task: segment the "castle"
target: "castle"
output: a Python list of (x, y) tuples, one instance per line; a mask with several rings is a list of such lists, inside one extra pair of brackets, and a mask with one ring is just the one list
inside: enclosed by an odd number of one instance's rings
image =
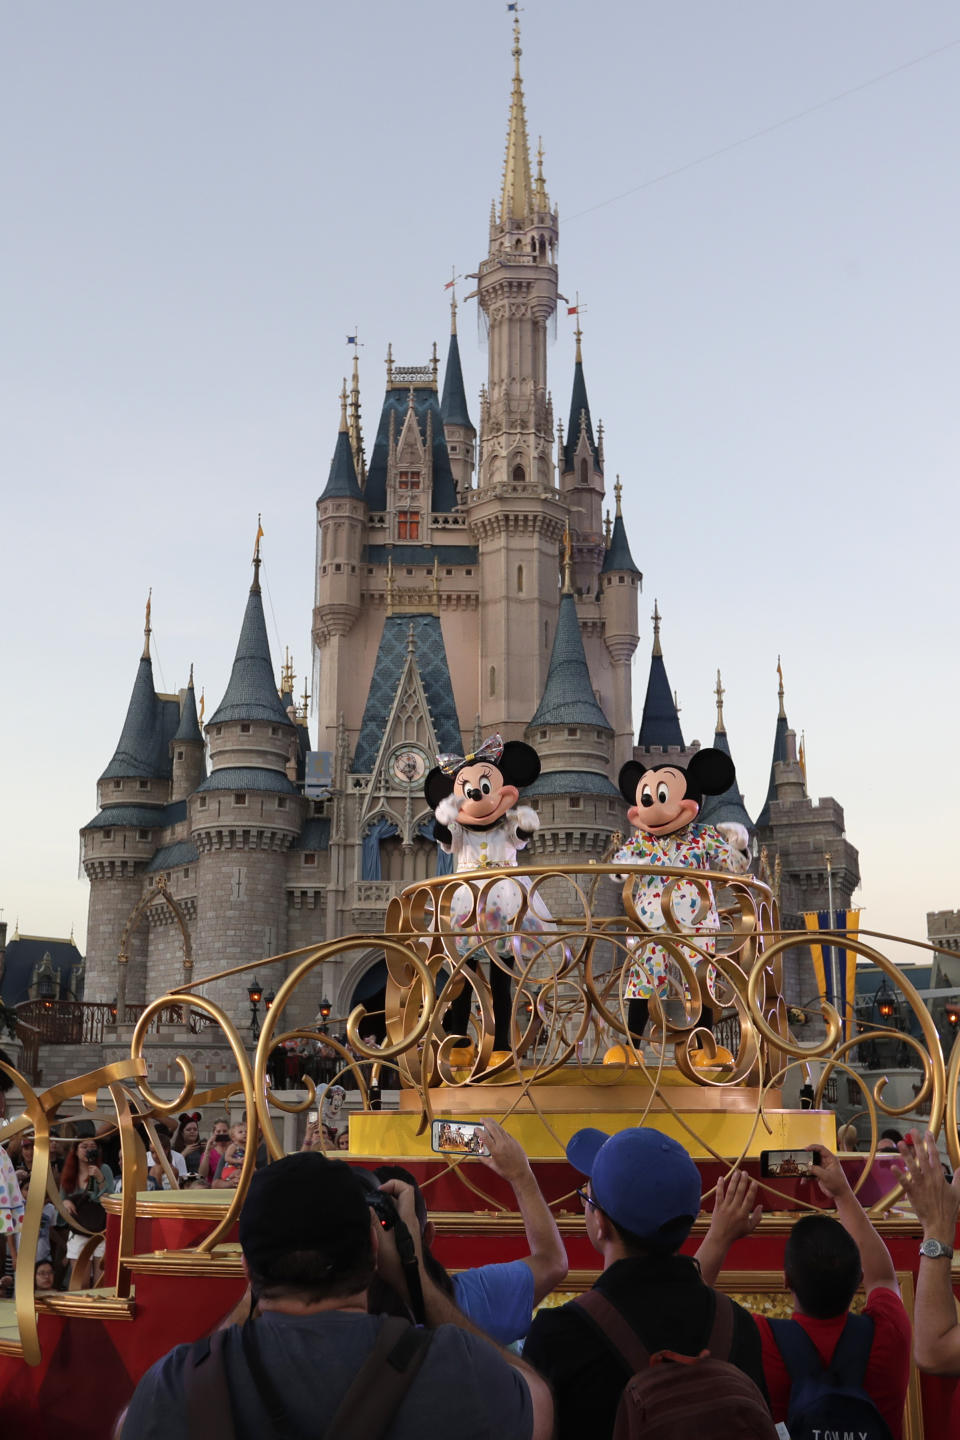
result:
[[(192, 682), (177, 696), (156, 693), (150, 654), (150, 621), (118, 747), (98, 782), (98, 813), (82, 828), (83, 866), (90, 883), (85, 999), (118, 1003), (121, 1023), (134, 1007), (182, 982), (348, 933), (377, 934), (396, 889), (443, 866), (421, 785), (437, 751), (465, 752), (493, 731), (530, 741), (542, 755), (543, 773), (523, 797), (539, 811), (540, 829), (531, 853), (559, 863), (602, 858), (614, 833), (628, 828), (616, 774), (630, 756), (689, 757), (665, 670), (656, 609), (653, 651), (639, 735), (634, 734), (631, 661), (639, 641), (638, 606), (642, 583), (621, 512), (619, 483), (607, 483), (603, 432), (592, 420), (578, 328), (569, 417), (556, 423), (547, 376), (547, 333), (558, 306), (558, 213), (548, 197), (541, 151), (530, 164), (517, 25), (502, 192), (490, 215), (488, 251), (471, 280), (488, 337), (488, 377), (472, 420), (462, 377), (455, 302), (441, 390), (437, 350), (425, 366), (387, 362), (386, 389), (368, 460), (362, 429), (358, 364), (341, 397), (340, 425), (327, 482), (317, 502), (317, 552), (312, 632), (317, 668), (317, 735), (313, 744), (286, 667), (279, 687), (267, 637), (259, 580), (259, 536), (234, 665), (222, 699), (202, 727)], [(812, 803), (784, 711), (782, 684), (769, 792), (755, 826), (736, 787), (707, 803), (705, 820), (740, 819), (755, 835), (756, 864), (780, 887), (787, 916), (827, 904), (824, 852), (832, 849), (834, 904), (846, 904), (858, 880), (856, 851), (843, 837), (843, 813), (834, 800)], [(326, 971), (322, 982), (335, 1016), (382, 986), (382, 958), (373, 946)], [(246, 1023), (248, 974), (205, 987), (237, 1022)], [(719, 677), (716, 744), (728, 748)]]

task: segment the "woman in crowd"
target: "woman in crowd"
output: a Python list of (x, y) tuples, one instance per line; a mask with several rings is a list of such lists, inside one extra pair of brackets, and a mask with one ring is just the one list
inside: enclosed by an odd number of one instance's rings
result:
[(199, 1133), (200, 1112), (191, 1114), (180, 1114), (178, 1124), (178, 1129), (173, 1141), (172, 1149), (183, 1156), (188, 1174), (197, 1174), (205, 1151)]
[[(102, 1196), (114, 1192), (114, 1178), (109, 1166), (101, 1163), (101, 1151), (95, 1139), (82, 1138), (71, 1147), (63, 1166), (60, 1178), (62, 1209), (84, 1229), (71, 1233), (67, 1245), (67, 1259), (72, 1264), (78, 1259), (89, 1238), (83, 1231), (94, 1232), (105, 1227), (105, 1215), (99, 1202)], [(104, 1245), (101, 1240), (92, 1257), (91, 1282), (95, 1285), (99, 1277), (100, 1262), (104, 1253)]]
[(200, 1180), (208, 1185), (212, 1183), (221, 1160), (230, 1142), (230, 1129), (227, 1119), (218, 1119), (214, 1124), (212, 1134), (203, 1151), (197, 1170)]

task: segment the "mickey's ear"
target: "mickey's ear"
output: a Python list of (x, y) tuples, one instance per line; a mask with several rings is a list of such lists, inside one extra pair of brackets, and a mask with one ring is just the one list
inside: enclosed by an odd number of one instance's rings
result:
[(642, 776), (646, 771), (647, 767), (636, 761), (627, 761), (621, 769), (618, 779), (619, 789), (628, 806), (636, 806), (637, 787)]
[(504, 746), (500, 759), (495, 763), (507, 783), (521, 788), (530, 784), (537, 779), (541, 772), (541, 762), (538, 753), (530, 746), (523, 742), (509, 740)]
[(428, 774), (424, 782), (424, 796), (431, 809), (435, 809), (441, 800), (453, 793), (454, 785), (454, 776), (445, 774), (437, 765)]
[(686, 768), (689, 780), (688, 791), (697, 790), (706, 795), (714, 795), (721, 794), (734, 782), (736, 773), (733, 761), (727, 754), (717, 748), (707, 748), (699, 751), (693, 756)]

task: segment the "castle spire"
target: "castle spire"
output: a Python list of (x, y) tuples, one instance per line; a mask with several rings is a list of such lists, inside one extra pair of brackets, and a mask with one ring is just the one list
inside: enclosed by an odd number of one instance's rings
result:
[(723, 713), (723, 698), (725, 691), (722, 685), (720, 671), (718, 668), (717, 673), (715, 691), (717, 706), (716, 734), (722, 734), (726, 734)]
[(339, 431), (327, 483), (320, 497), (321, 501), (336, 498), (364, 499), (358, 480), (347, 415), (347, 401), (346, 380), (344, 379), (341, 395), (341, 413)]
[(782, 666), (780, 656), (778, 654), (777, 668), (778, 680), (779, 713), (777, 717), (786, 720), (786, 715), (784, 701), (784, 690)]
[(454, 294), (451, 299), (451, 330), (440, 405), (441, 418), (445, 426), (458, 425), (473, 431), (473, 426), (469, 416), (460, 356), (456, 324), (456, 299)]
[[(289, 726), (290, 722), (277, 693), (259, 582), (256, 578), (249, 593), (235, 657), (226, 692), (210, 720), (210, 725), (231, 721), (267, 720), (274, 724)], [(257, 549), (255, 555), (255, 568), (259, 568), (259, 542), (263, 530), (258, 528)]]
[(660, 614), (656, 600), (653, 614), (654, 638), (650, 669), (638, 742), (639, 747), (643, 749), (657, 748), (664, 749), (675, 748), (684, 749), (684, 744), (675, 699), (669, 683), (663, 659), (660, 638)]
[(537, 173), (534, 185), (534, 200), (536, 210), (541, 212), (549, 210), (549, 200), (546, 189), (543, 172), (543, 153), (542, 137), (538, 137), (537, 162)]
[(778, 715), (776, 723), (774, 743), (767, 793), (763, 806), (756, 820), (757, 829), (770, 825), (770, 805), (777, 799), (776, 766), (786, 761), (788, 757), (787, 735), (789, 727), (785, 709), (782, 667), (778, 654), (777, 668), (778, 678)]
[(576, 453), (580, 443), (581, 435), (585, 435), (592, 459), (594, 469), (599, 469), (599, 459), (585, 381), (582, 356), (582, 331), (577, 318), (575, 366), (569, 417), (563, 453), (563, 473), (570, 473), (574, 470)]
[(360, 399), (358, 350), (355, 345), (353, 358), (348, 425), (348, 431), (355, 470), (361, 488), (365, 485), (366, 475), (364, 444), (361, 423), (361, 404)]
[(260, 542), (264, 534), (262, 527), (261, 516), (258, 512), (258, 525), (252, 564), (254, 573), (251, 585), (251, 594), (260, 594), (260, 583), (259, 576), (261, 563), (260, 548)]
[(141, 659), (150, 660), (150, 637), (152, 632), (151, 621), (152, 587), (148, 590), (148, 598), (146, 603), (144, 633), (144, 646)]
[(514, 12), (513, 32), (514, 40), (512, 52), (515, 64), (508, 128), (500, 217), (500, 223), (504, 224), (511, 218), (523, 220), (532, 215), (533, 208), (531, 171), (520, 63), (521, 56), (519, 14)]
[(563, 595), (573, 595), (572, 572), (572, 540), (568, 519), (564, 534), (563, 555)]
[[(584, 649), (574, 595), (565, 581), (546, 683), (539, 705), (527, 729), (549, 725), (585, 725), (608, 731), (613, 730), (595, 697)], [(570, 566), (568, 561), (564, 566), (568, 578)]]
[[(705, 797), (698, 819), (704, 824), (717, 825), (727, 823), (736, 823), (745, 827), (750, 834), (754, 827), (746, 808), (736, 775), (730, 786), (720, 794)], [(717, 702), (717, 720), (714, 747), (732, 758), (723, 715), (722, 703), (725, 692), (718, 669), (715, 691)]]

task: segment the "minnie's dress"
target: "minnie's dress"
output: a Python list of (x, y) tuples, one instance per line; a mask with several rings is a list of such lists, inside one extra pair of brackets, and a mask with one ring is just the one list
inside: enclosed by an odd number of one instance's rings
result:
[[(693, 822), (677, 832), (657, 837), (641, 831), (634, 833), (615, 854), (612, 863), (642, 866), (667, 866), (698, 870), (720, 870), (739, 875), (748, 869), (749, 857), (727, 841), (717, 828)], [(697, 923), (693, 923), (702, 903), (704, 886), (678, 879), (668, 906), (674, 921), (695, 939), (704, 952), (714, 955), (719, 918), (712, 886), (706, 883), (707, 909)], [(623, 993), (625, 999), (649, 999), (652, 994), (665, 994), (669, 975), (679, 978), (674, 954), (656, 941), (649, 941), (630, 964)], [(672, 877), (653, 874), (639, 876), (632, 884), (632, 899), (638, 915), (649, 931), (664, 931), (668, 929), (662, 906), (663, 891)], [(706, 974), (706, 986), (711, 999), (715, 999), (716, 968), (709, 965)], [(677, 946), (694, 968), (703, 964), (701, 956), (695, 951)], [(637, 949), (641, 938), (633, 935), (627, 939), (628, 948)]]
[(4, 1147), (0, 1145), (0, 1236), (10, 1236), (16, 1239), (22, 1228), (25, 1205), (16, 1176), (14, 1165)]

